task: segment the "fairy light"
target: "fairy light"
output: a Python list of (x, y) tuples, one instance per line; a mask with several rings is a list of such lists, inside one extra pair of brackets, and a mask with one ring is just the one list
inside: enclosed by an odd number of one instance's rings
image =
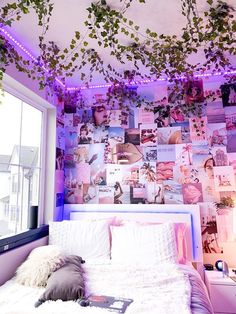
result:
[[(4, 29), (5, 28), (0, 27), (0, 33), (1, 31), (4, 35), (4, 36), (11, 40), (13, 44), (14, 45), (19, 48), (27, 55), (36, 63), (38, 63), (38, 61), (27, 49), (8, 32)], [(83, 86), (71, 87), (66, 87), (66, 90), (70, 92), (81, 90), (93, 89), (108, 88), (114, 85), (110, 84), (98, 84), (96, 85)], [(153, 83), (171, 80), (167, 78), (159, 78), (157, 79), (148, 79), (130, 82), (131, 83), (125, 83), (126, 86), (139, 85), (143, 85)], [(196, 74), (195, 76), (196, 78), (217, 76), (230, 75), (236, 75), (236, 70), (232, 70), (232, 71), (209, 73)], [(65, 85), (62, 83), (60, 79), (56, 78), (55, 80), (63, 87), (65, 88)], [(48, 74), (50, 72), (49, 71), (43, 64), (42, 67)], [(182, 80), (186, 79), (186, 76), (181, 76), (177, 79)]]

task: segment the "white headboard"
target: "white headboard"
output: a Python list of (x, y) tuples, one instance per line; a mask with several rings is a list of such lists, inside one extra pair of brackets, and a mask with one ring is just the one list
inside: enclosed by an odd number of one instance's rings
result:
[(94, 218), (104, 218), (114, 216), (121, 217), (124, 219), (139, 221), (150, 222), (183, 222), (187, 224), (187, 233), (186, 237), (188, 249), (187, 253), (188, 259), (194, 262), (203, 262), (202, 243), (201, 235), (200, 214), (199, 205), (189, 205), (183, 204), (179, 205), (171, 204), (102, 204), (74, 204), (72, 205), (64, 205), (64, 219), (74, 220)]

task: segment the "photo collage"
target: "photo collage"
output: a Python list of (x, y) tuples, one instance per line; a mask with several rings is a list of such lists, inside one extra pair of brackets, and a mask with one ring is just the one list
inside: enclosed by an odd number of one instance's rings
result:
[[(181, 111), (180, 104), (184, 103), (190, 106), (192, 102), (204, 103), (205, 96), (209, 91), (204, 89), (203, 81), (199, 79), (185, 85), (185, 98), (174, 94), (172, 88), (166, 88), (166, 100), (176, 105), (172, 107), (171, 115), (161, 127), (157, 120), (156, 114), (143, 108), (131, 109), (129, 115), (121, 109), (112, 109), (106, 106), (105, 101), (98, 101), (89, 108), (84, 110), (70, 107), (68, 111), (65, 105), (64, 120), (64, 127), (57, 126), (57, 143), (63, 142), (60, 137), (64, 138), (64, 145), (58, 145), (56, 153), (56, 170), (64, 169), (64, 191), (60, 188), (59, 194), (64, 193), (64, 204), (71, 204), (177, 204), (200, 204), (202, 219), (202, 231), (205, 241), (204, 253), (221, 252), (220, 243), (230, 238), (230, 234), (225, 234), (223, 219), (214, 206), (214, 202), (218, 202), (226, 195), (234, 196), (236, 189), (236, 104), (235, 96), (236, 84), (229, 87), (223, 84), (217, 88), (215, 100), (203, 105), (205, 111), (203, 117), (187, 116)], [(159, 114), (158, 119), (162, 120)]]

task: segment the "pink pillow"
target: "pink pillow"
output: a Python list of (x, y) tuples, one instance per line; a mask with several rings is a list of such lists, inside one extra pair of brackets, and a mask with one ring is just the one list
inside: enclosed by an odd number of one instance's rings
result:
[[(174, 225), (176, 241), (178, 253), (178, 262), (181, 264), (186, 264), (187, 260), (187, 246), (186, 239), (185, 235), (187, 226), (186, 223), (173, 223)], [(109, 225), (116, 226), (120, 226), (124, 225), (128, 223), (136, 223), (140, 225), (151, 225), (162, 224), (158, 222), (147, 222), (123, 220), (122, 218), (116, 217), (116, 219), (112, 221), (113, 222)]]

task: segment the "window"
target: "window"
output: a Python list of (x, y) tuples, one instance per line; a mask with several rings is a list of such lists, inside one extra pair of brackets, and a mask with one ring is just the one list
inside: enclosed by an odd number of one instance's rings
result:
[(39, 108), (31, 103), (27, 103), (19, 98), (14, 96), (5, 91), (4, 97), (1, 97), (0, 110), (0, 203), (0, 238), (7, 237), (21, 232), (27, 230), (30, 206), (35, 205), (39, 205), (40, 201), (40, 182), (43, 178), (42, 164), (43, 138), (43, 127), (46, 116), (46, 110), (43, 108)]

